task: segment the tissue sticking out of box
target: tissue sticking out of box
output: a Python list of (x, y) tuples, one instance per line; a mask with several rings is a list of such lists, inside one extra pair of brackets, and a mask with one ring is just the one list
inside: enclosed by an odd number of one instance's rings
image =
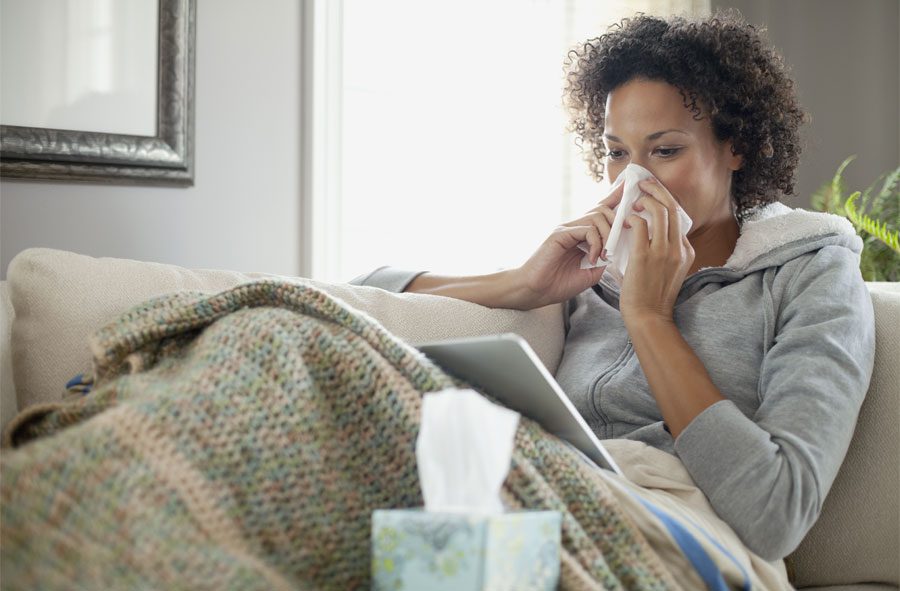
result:
[(422, 403), (422, 420), (416, 443), (417, 465), (426, 511), (483, 514), (501, 513), (505, 510), (500, 498), (500, 491), (509, 469), (519, 417), (519, 413), (493, 403), (472, 389), (448, 389), (438, 392), (425, 394)]

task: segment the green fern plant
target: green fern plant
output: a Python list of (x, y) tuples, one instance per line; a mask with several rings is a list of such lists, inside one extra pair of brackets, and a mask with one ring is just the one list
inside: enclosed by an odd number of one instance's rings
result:
[[(900, 167), (889, 173), (880, 175), (873, 184), (862, 191), (856, 191), (845, 198), (846, 187), (843, 177), (844, 170), (856, 156), (852, 155), (842, 162), (831, 181), (823, 186), (811, 196), (812, 207), (817, 210), (843, 216), (851, 222), (862, 239), (864, 244), (860, 262), (860, 269), (865, 281), (900, 281), (900, 195)], [(875, 188), (883, 178), (881, 188), (875, 193)]]

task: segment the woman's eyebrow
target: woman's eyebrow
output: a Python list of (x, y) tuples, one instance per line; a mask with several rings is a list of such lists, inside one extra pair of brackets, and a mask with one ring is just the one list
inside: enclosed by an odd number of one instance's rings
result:
[[(664, 134), (672, 132), (680, 133), (685, 135), (689, 135), (688, 133), (682, 130), (678, 129), (668, 129), (666, 130), (661, 130), (648, 135), (645, 139), (648, 140), (653, 140), (658, 138)], [(604, 133), (604, 137), (608, 139), (622, 143), (622, 140), (616, 136), (610, 134)]]

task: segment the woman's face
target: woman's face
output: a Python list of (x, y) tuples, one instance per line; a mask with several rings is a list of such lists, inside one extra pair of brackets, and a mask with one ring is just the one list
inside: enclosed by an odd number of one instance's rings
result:
[(705, 116), (699, 120), (693, 119), (693, 112), (684, 106), (683, 97), (677, 88), (665, 82), (642, 79), (633, 79), (610, 92), (606, 102), (604, 136), (607, 152), (606, 168), (612, 183), (629, 163), (636, 163), (648, 169), (669, 191), (693, 221), (689, 237), (716, 223), (733, 217), (730, 192), (732, 172), (740, 168), (742, 158), (731, 153), (731, 141), (720, 142), (716, 139), (709, 119)]

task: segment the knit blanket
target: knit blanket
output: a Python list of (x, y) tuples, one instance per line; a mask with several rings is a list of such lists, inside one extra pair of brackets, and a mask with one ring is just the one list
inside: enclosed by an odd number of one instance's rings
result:
[[(5, 589), (362, 589), (370, 586), (370, 528), (373, 509), (423, 506), (415, 455), (422, 394), (463, 385), (365, 314), (300, 281), (262, 279), (215, 294), (181, 292), (152, 299), (117, 318), (91, 337), (93, 389), (83, 397), (25, 410), (8, 428), (0, 464), (0, 567)], [(562, 513), (561, 589), (666, 589), (679, 587), (596, 469), (582, 460), (574, 450), (523, 415), (519, 421), (509, 473), (500, 495), (509, 508), (558, 510)]]

